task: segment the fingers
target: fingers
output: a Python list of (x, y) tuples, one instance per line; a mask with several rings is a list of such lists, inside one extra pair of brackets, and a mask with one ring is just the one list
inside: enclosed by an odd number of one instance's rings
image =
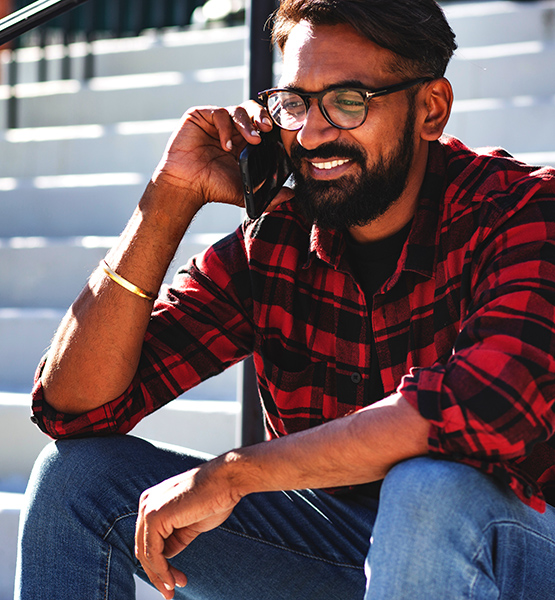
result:
[(260, 132), (269, 132), (274, 126), (265, 108), (253, 101), (249, 101), (240, 106), (232, 106), (224, 108), (210, 106), (193, 108), (185, 113), (212, 137), (216, 133), (222, 151), (229, 152), (235, 149), (242, 150), (246, 143), (257, 145), (260, 141)]
[(271, 130), (273, 126), (272, 121), (266, 109), (255, 101), (249, 100), (241, 105), (233, 108), (231, 113), (234, 120), (239, 126), (245, 125), (246, 128), (253, 127), (257, 130), (267, 132)]
[(235, 126), (245, 140), (251, 144), (257, 144), (260, 140), (260, 132), (267, 132), (271, 130), (273, 126), (272, 122), (266, 110), (259, 104), (253, 101), (249, 101), (240, 106), (228, 107), (227, 110), (232, 119)]
[(188, 582), (186, 576), (170, 565), (164, 556), (165, 540), (163, 534), (158, 529), (158, 525), (153, 517), (146, 514), (145, 508), (146, 492), (141, 498), (136, 528), (135, 543), (135, 554), (150, 580), (163, 597), (169, 600), (173, 598), (176, 585), (183, 586)]

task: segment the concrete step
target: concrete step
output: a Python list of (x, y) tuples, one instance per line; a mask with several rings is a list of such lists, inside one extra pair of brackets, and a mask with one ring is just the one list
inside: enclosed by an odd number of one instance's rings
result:
[[(185, 47), (197, 53), (188, 60), (155, 58), (141, 62), (140, 58), (153, 48), (143, 43), (144, 49), (120, 53), (129, 68), (125, 74), (100, 75), (85, 83), (78, 79), (38, 83), (28, 82), (17, 85), (15, 91), (19, 99), (19, 125), (23, 127), (50, 126), (65, 124), (113, 123), (114, 121), (177, 118), (188, 106), (207, 103), (229, 104), (244, 100), (246, 69), (239, 52), (224, 53), (218, 67), (197, 67), (197, 55), (202, 66), (204, 51), (212, 57), (212, 47), (208, 44), (199, 52), (192, 43), (186, 46), (162, 47), (168, 52)], [(461, 44), (448, 72), (456, 86), (458, 98), (518, 95), (523, 90), (534, 95), (545, 95), (551, 91), (550, 85), (555, 69), (553, 38), (553, 1), (535, 3), (539, 6), (535, 10), (529, 5), (512, 6), (516, 3), (502, 2), (481, 4), (490, 12), (479, 19), (472, 17), (472, 23), (491, 17), (490, 26), (502, 16), (513, 19), (513, 29), (525, 23), (530, 35), (516, 37), (514, 41), (510, 36), (467, 39), (468, 45)], [(0, 118), (5, 118), (6, 100), (10, 92), (6, 85), (0, 87)], [(454, 15), (454, 28), (471, 17), (461, 15), (462, 7), (450, 7)], [(242, 42), (242, 32), (234, 32), (237, 48)], [(195, 64), (195, 70), (184, 71), (188, 64)], [(496, 25), (493, 31), (502, 31), (501, 25)], [(137, 94), (141, 94), (141, 102), (136, 102)], [(95, 109), (91, 116), (91, 105)], [(105, 56), (113, 57), (108, 51)]]
[[(23, 392), (28, 392), (32, 387), (35, 372), (41, 358), (48, 348), (52, 338), (66, 310), (41, 308), (18, 308), (0, 308), (0, 390)], [(219, 376), (210, 379), (186, 394), (186, 398), (222, 400), (228, 401), (236, 398), (237, 368), (227, 370)]]
[(461, 48), (450, 63), (446, 75), (453, 85), (456, 99), (513, 97), (524, 94), (534, 96), (548, 96), (553, 94), (553, 81), (555, 77), (555, 43), (538, 40), (524, 42)]
[(503, 147), (512, 153), (549, 152), (555, 150), (555, 94), (543, 97), (525, 95), (508, 98), (491, 97), (455, 101), (446, 132), (459, 138), (472, 147), (489, 146), (494, 145)]
[(441, 2), (448, 21), (456, 34), (459, 47), (472, 46), (481, 46), (491, 44), (500, 44), (508, 42), (520, 42), (538, 39), (549, 41), (555, 39), (555, 21), (554, 16), (555, 4), (553, 0), (533, 2), (497, 1), (475, 2)]
[[(15, 53), (18, 66), (18, 78), (20, 83), (32, 83), (39, 80), (39, 62), (44, 61), (48, 80), (61, 79), (62, 62), (67, 52), (71, 58), (71, 77), (81, 80), (85, 71), (84, 58), (91, 51), (94, 56), (94, 75), (100, 77), (136, 74), (163, 70), (186, 71), (192, 64), (198, 69), (208, 69), (236, 65), (244, 63), (247, 28), (242, 26), (198, 30), (161, 32), (148, 32), (138, 37), (130, 38), (98, 40), (88, 44), (82, 42), (72, 43), (66, 48), (61, 45), (51, 45), (43, 49), (38, 47), (22, 48)], [(12, 56), (7, 52), (1, 52), (0, 57), (0, 66), (3, 82), (8, 80), (8, 66)]]
[[(38, 308), (52, 308), (56, 309), (69, 307), (87, 281), (88, 277), (108, 251), (117, 241), (117, 237), (54, 238), (36, 237), (34, 238), (14, 238), (0, 239), (0, 306), (5, 307)], [(170, 282), (179, 266), (184, 265), (191, 256), (200, 252), (210, 243), (220, 238), (219, 234), (192, 234), (186, 236), (179, 248), (166, 277), (166, 283)]]
[[(95, 74), (101, 77), (159, 71), (162, 64), (164, 70), (183, 71), (186, 66), (192, 64), (201, 69), (242, 64), (247, 36), (246, 26), (176, 32), (158, 33), (150, 32), (139, 37), (116, 40), (98, 40), (89, 45), (81, 43), (70, 44), (67, 50), (62, 45), (52, 45), (43, 50), (37, 47), (21, 49), (17, 53), (20, 81), (25, 84), (37, 81), (39, 60), (45, 59), (48, 79), (59, 79), (61, 72), (61, 62), (66, 52), (72, 57), (73, 75), (74, 79), (82, 79), (83, 68), (83, 58), (91, 49), (95, 56)], [(555, 38), (554, 0), (544, 0), (531, 3), (524, 3), (509, 1), (443, 3), (445, 13), (456, 34), (460, 48), (536, 40), (550, 41)], [(0, 56), (3, 82), (7, 80), (8, 52)]]
[(144, 191), (148, 178), (139, 173), (105, 173), (68, 176), (55, 178), (46, 176), (28, 180), (4, 181), (4, 189), (0, 197), (0, 237), (29, 236), (42, 236), (59, 237), (87, 235), (118, 235), (125, 226)]
[[(133, 177), (143, 186), (160, 159), (171, 132), (178, 126), (179, 119), (135, 122), (125, 122), (112, 125), (93, 125), (27, 128), (6, 131), (0, 139), (0, 155), (5, 157), (0, 166), (0, 186), (7, 192), (9, 188), (48, 184), (49, 179), (41, 179), (28, 183), (26, 179), (46, 174), (50, 176), (72, 174), (93, 174), (113, 172), (127, 173), (134, 172), (138, 175), (122, 175), (120, 184)], [(518, 151), (546, 151), (552, 148), (555, 96), (552, 89), (547, 96), (520, 95), (511, 97), (492, 96), (487, 98), (473, 98), (465, 100), (458, 95), (459, 85), (455, 84), (455, 102), (450, 124), (453, 134), (464, 138), (466, 129), (461, 123), (471, 123), (484, 138), (497, 139), (500, 145), (515, 145), (513, 140), (517, 140)], [(504, 121), (512, 123), (510, 129), (505, 126)], [(493, 122), (491, 116), (494, 111), (497, 116)]]
[(0, 177), (15, 178), (30, 178), (42, 175), (84, 174), (133, 171), (150, 176), (159, 162), (171, 134), (179, 126), (179, 119), (149, 121), (123, 122), (111, 125), (92, 124), (76, 126), (38, 127), (11, 129), (0, 134), (0, 154), (3, 158), (0, 168)]
[(521, 153), (519, 152), (514, 154), (514, 157), (518, 160), (530, 165), (543, 166), (550, 166), (555, 168), (555, 150), (550, 152), (525, 152)]
[(23, 494), (3, 492), (0, 491), (0, 538), (3, 542), (0, 545), (0, 600), (11, 600), (13, 596), (14, 579), (16, 560), (17, 536), (20, 510), (22, 506), (23, 498)]
[[(106, 124), (135, 120), (177, 119), (189, 106), (205, 104), (227, 105), (244, 101), (246, 69), (243, 65), (189, 73), (162, 72), (113, 77), (96, 78), (87, 83), (74, 80), (17, 85), (19, 127)], [(534, 40), (526, 42), (460, 49), (448, 69), (447, 76), (453, 83), (457, 98), (510, 97), (523, 93), (539, 96), (552, 94), (552, 83), (555, 73), (555, 43)], [(0, 86), (0, 118), (5, 118), (8, 86)], [(137, 94), (141, 95), (141, 101), (137, 103)]]
[[(186, 109), (193, 105), (214, 104), (226, 105), (242, 102), (245, 96), (245, 81), (247, 69), (242, 65), (214, 69), (198, 70), (188, 72), (166, 71), (109, 77), (96, 77), (87, 82), (77, 80), (53, 81), (38, 83), (19, 84), (14, 87), (17, 99), (18, 127), (31, 127), (97, 123), (104, 124), (132, 120), (167, 119), (180, 117)], [(0, 117), (6, 124), (7, 99), (11, 93), (8, 85), (2, 85), (0, 89)]]
[[(0, 195), (0, 238), (36, 236), (62, 237), (85, 236), (106, 236), (119, 235), (127, 223), (144, 191), (148, 178), (139, 173), (104, 173), (50, 177), (39, 177), (32, 180), (4, 180), (4, 189)], [(189, 229), (189, 233), (229, 233), (240, 223), (243, 217), (243, 208), (221, 204), (208, 204), (199, 212)]]
[(48, 347), (55, 331), (65, 311), (52, 309), (38, 309), (0, 308), (0, 389), (15, 391), (29, 391), (32, 386), (34, 373), (41, 357)]

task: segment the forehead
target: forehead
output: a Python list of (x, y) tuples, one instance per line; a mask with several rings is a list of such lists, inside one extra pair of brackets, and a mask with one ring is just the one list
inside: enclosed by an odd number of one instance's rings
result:
[(311, 25), (303, 20), (292, 29), (283, 50), (283, 68), (279, 86), (293, 86), (309, 91), (317, 91), (345, 81), (360, 81), (364, 87), (380, 87), (393, 81), (390, 66), (394, 58), (394, 54), (357, 33), (353, 28), (347, 25)]

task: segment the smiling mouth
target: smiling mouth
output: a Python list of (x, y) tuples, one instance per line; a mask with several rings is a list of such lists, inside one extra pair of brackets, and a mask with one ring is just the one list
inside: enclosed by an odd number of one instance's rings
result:
[(311, 164), (315, 169), (326, 170), (330, 170), (351, 162), (350, 159), (340, 159), (336, 160), (321, 162), (311, 162)]

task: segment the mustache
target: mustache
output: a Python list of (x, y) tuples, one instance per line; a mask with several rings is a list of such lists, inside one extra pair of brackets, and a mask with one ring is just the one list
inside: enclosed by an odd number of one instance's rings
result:
[(296, 143), (291, 147), (291, 153), (290, 158), (295, 166), (300, 165), (301, 159), (318, 159), (341, 158), (350, 159), (355, 161), (362, 165), (366, 165), (366, 153), (356, 145), (334, 142), (329, 142), (323, 144), (312, 150), (304, 148), (300, 144)]

